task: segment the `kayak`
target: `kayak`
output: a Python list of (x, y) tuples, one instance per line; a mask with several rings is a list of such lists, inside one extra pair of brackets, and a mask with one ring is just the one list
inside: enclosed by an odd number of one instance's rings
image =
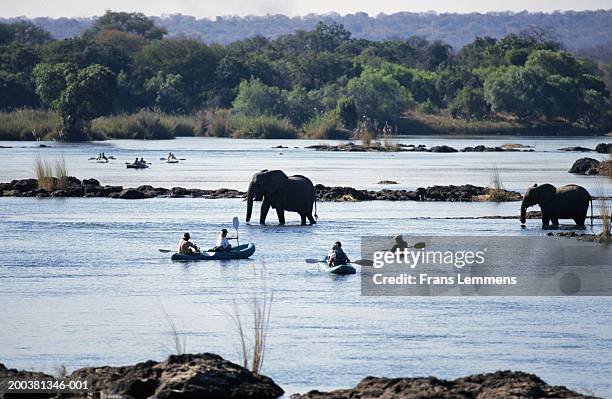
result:
[(220, 252), (204, 252), (193, 255), (183, 255), (175, 253), (171, 256), (171, 260), (186, 261), (216, 260), (239, 259), (245, 259), (250, 257), (255, 251), (255, 245), (252, 243), (247, 243), (239, 246), (228, 251)]
[(179, 160), (177, 159), (170, 159), (165, 161), (167, 162), (165, 163), (174, 164), (179, 163)]
[(318, 264), (319, 266), (319, 270), (323, 272), (341, 275), (352, 274), (356, 274), (356, 268), (349, 263), (332, 267), (328, 266), (327, 262), (325, 260), (321, 260)]
[(96, 159), (95, 162), (98, 163), (107, 163), (110, 161), (103, 159)]
[(140, 163), (136, 164), (132, 163), (127, 163), (126, 166), (127, 168), (142, 169), (148, 168), (149, 166), (145, 164)]

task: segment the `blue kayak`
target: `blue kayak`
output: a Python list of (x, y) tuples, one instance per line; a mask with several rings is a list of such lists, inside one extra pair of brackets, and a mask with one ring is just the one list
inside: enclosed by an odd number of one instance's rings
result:
[(352, 274), (356, 274), (356, 268), (349, 263), (332, 267), (331, 268), (323, 258), (318, 264), (319, 270), (323, 272), (341, 275)]
[(250, 257), (255, 251), (255, 245), (252, 243), (247, 243), (231, 249), (230, 251), (218, 252), (203, 252), (193, 255), (183, 255), (175, 253), (171, 256), (171, 260), (184, 261), (196, 261), (217, 260), (240, 259), (245, 259)]

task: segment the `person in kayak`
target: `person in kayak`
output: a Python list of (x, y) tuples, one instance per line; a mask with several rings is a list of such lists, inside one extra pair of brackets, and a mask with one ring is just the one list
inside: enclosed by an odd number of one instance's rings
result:
[(229, 241), (229, 240), (234, 239), (236, 239), (236, 237), (227, 237), (228, 232), (227, 229), (222, 229), (217, 239), (216, 245), (214, 249), (216, 250), (214, 251), (227, 251), (231, 250), (232, 247)]
[(145, 163), (146, 165), (146, 160), (145, 162), (144, 158), (141, 157), (140, 161), (138, 162), (144, 165)]
[(193, 243), (189, 241), (190, 239), (190, 234), (188, 233), (184, 233), (183, 237), (179, 243), (178, 249), (178, 253), (182, 255), (194, 255), (198, 253), (199, 253), (199, 247)]
[(390, 250), (390, 252), (402, 251), (407, 248), (408, 248), (408, 246), (407, 242), (403, 240), (403, 236), (402, 235), (398, 235), (394, 237), (395, 243)]
[(333, 267), (346, 264), (350, 262), (349, 258), (343, 250), (341, 242), (337, 240), (334, 244), (327, 257), (327, 262), (329, 267)]

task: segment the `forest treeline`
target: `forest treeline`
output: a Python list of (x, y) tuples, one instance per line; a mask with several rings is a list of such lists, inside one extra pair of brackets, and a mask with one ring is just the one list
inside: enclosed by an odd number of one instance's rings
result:
[[(477, 37), (490, 37), (501, 38), (510, 33), (517, 33), (535, 26), (549, 31), (567, 50), (585, 52), (607, 62), (612, 60), (612, 10), (594, 10), (590, 11), (572, 11), (545, 13), (541, 12), (500, 12), (459, 14), (430, 12), (424, 13), (402, 12), (372, 16), (362, 12), (344, 15), (333, 13), (321, 15), (312, 14), (300, 17), (288, 17), (284, 15), (249, 16), (245, 17), (225, 16), (208, 19), (178, 14), (152, 18), (157, 25), (165, 28), (170, 36), (189, 36), (211, 43), (226, 44), (258, 35), (273, 38), (299, 30), (313, 30), (320, 20), (327, 24), (335, 22), (341, 24), (357, 38), (380, 41), (391, 38), (407, 39), (412, 36), (421, 36), (431, 41), (440, 40), (458, 49), (471, 42)], [(53, 37), (60, 39), (79, 35), (95, 23), (95, 18), (51, 18), (41, 17), (30, 20), (50, 32)], [(0, 18), (0, 22), (16, 22), (16, 18)]]
[[(222, 45), (210, 45), (193, 38), (167, 36), (167, 31), (142, 14), (109, 12), (76, 37), (60, 40), (53, 39), (48, 31), (26, 21), (0, 25), (0, 107), (4, 121), (0, 137), (7, 137), (16, 122), (15, 113), (36, 120), (36, 112), (23, 112), (27, 108), (48, 110), (58, 115), (58, 132), (16, 127), (20, 135), (41, 137), (48, 133), (69, 141), (85, 139), (98, 132), (101, 117), (108, 116), (103, 131), (111, 136), (115, 129), (152, 138), (190, 134), (242, 137), (346, 137), (356, 131), (397, 131), (413, 115), (441, 116), (464, 121), (513, 123), (523, 127), (544, 127), (588, 133), (608, 132), (611, 127), (610, 93), (605, 83), (610, 81), (612, 66), (578, 58), (563, 50), (560, 44), (548, 37), (545, 29), (532, 28), (519, 34), (509, 34), (500, 39), (488, 37), (477, 38), (455, 53), (447, 43), (415, 37), (377, 41), (355, 38), (342, 24), (321, 22), (311, 31), (298, 31), (271, 39), (258, 36)], [(137, 115), (126, 120), (120, 116)], [(171, 120), (170, 128), (162, 120)]]

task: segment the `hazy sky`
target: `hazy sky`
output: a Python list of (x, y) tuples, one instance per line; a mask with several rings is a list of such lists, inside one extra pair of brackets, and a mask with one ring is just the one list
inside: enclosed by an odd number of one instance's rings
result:
[(408, 11), (469, 12), (503, 11), (507, 10), (518, 11), (524, 10), (537, 11), (603, 9), (612, 9), (612, 0), (503, 0), (476, 0), (472, 1), (450, 0), (430, 0), (426, 1), (398, 0), (250, 0), (246, 1), (232, 0), (74, 0), (0, 0), (0, 17), (8, 17), (25, 15), (29, 17), (42, 16), (72, 16), (83, 17), (103, 14), (106, 9), (118, 11), (139, 11), (149, 15), (157, 15), (179, 13), (201, 17), (214, 17), (218, 15), (262, 15), (270, 13), (284, 14), (293, 16), (334, 11), (344, 14), (363, 11), (373, 15), (380, 13), (391, 13), (401, 11)]

